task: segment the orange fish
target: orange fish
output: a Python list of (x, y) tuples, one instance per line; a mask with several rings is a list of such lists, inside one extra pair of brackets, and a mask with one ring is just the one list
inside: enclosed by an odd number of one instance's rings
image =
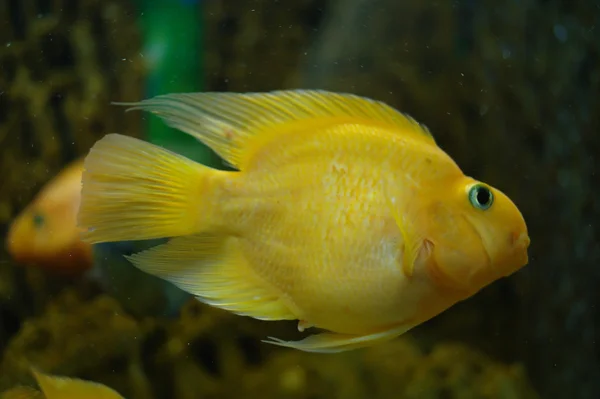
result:
[[(81, 240), (81, 230), (77, 226), (76, 217), (81, 198), (81, 181), (83, 170), (83, 158), (67, 166), (43, 188), (34, 200), (13, 222), (9, 230), (6, 246), (11, 256), (19, 263), (31, 264), (59, 274), (92, 280), (97, 283), (108, 293), (115, 297), (127, 311), (138, 316), (157, 315), (174, 316), (189, 296), (170, 284), (153, 276), (141, 272), (123, 258), (123, 254), (131, 253), (157, 244), (153, 242), (132, 242), (103, 244), (94, 248)], [(132, 286), (132, 280), (137, 283)]]
[(16, 218), (10, 226), (6, 241), (6, 247), (10, 255), (19, 263), (27, 263), (67, 274), (80, 273), (89, 269), (92, 265), (91, 254), (91, 246), (80, 239), (81, 230), (77, 226), (76, 218), (81, 196), (81, 180), (83, 169), (83, 158), (67, 166), (60, 173), (44, 186), (34, 199)]
[(463, 174), (454, 161), (438, 147), (428, 129), (383, 103), (353, 95), (309, 90), (294, 90), (265, 93), (193, 93), (164, 95), (129, 105), (157, 114), (169, 124), (203, 141), (238, 171), (217, 171), (150, 143), (117, 134), (108, 135), (96, 143), (85, 160), (79, 224), (85, 229), (84, 240), (91, 243), (171, 237), (169, 242), (127, 257), (137, 268), (167, 280), (210, 305), (263, 320), (299, 320), (299, 330), (312, 327), (328, 330), (293, 343), (273, 338), (269, 342), (306, 351), (335, 352), (362, 347), (396, 337), (468, 297), (499, 278), (510, 275), (528, 263), (529, 237), (524, 219), (515, 204), (499, 190)]
[(32, 369), (34, 375), (41, 390), (41, 392), (29, 387), (17, 387), (3, 393), (0, 397), (0, 399), (100, 399), (124, 399), (117, 392), (106, 386), (98, 383), (76, 379), (48, 375)]

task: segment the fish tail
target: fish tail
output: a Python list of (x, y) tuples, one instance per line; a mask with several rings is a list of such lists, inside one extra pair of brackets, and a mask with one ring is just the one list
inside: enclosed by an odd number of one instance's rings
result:
[(151, 239), (186, 235), (210, 229), (218, 213), (217, 187), (226, 173), (200, 164), (158, 146), (132, 137), (111, 133), (95, 143), (85, 160), (82, 182), (82, 194), (77, 223), (84, 229), (82, 236), (83, 241), (94, 243)]

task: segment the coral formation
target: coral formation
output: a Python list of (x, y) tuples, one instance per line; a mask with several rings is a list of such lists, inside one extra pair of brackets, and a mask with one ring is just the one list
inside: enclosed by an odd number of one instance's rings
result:
[(245, 397), (278, 398), (409, 398), (538, 398), (528, 382), (523, 366), (496, 363), (480, 353), (458, 344), (441, 344), (428, 353), (422, 350), (408, 336), (364, 350), (334, 355), (321, 355), (277, 348), (259, 341), (267, 330), (272, 334), (291, 334), (291, 323), (265, 323), (213, 309), (193, 300), (185, 306), (179, 319), (170, 321), (153, 319), (135, 320), (123, 312), (117, 302), (105, 295), (86, 300), (68, 291), (48, 305), (46, 312), (39, 317), (28, 320), (10, 344), (0, 365), (0, 392), (16, 384), (33, 384), (28, 367), (33, 365), (46, 372), (94, 380), (109, 385), (130, 399), (143, 398), (238, 398)]

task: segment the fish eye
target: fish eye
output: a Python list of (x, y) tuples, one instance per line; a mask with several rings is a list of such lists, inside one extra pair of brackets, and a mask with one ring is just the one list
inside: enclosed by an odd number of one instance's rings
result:
[(45, 223), (45, 219), (44, 216), (38, 213), (34, 213), (32, 218), (34, 226), (37, 228), (41, 228), (44, 224)]
[(469, 193), (469, 201), (475, 208), (483, 210), (487, 210), (492, 206), (494, 199), (493, 195), (489, 188), (485, 186), (480, 184), (476, 184), (470, 188)]

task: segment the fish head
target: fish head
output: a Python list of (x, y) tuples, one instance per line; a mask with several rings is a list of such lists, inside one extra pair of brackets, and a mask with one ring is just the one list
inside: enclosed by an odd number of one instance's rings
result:
[(51, 209), (47, 209), (39, 206), (31, 206), (24, 210), (12, 223), (9, 229), (6, 246), (11, 256), (16, 260), (22, 262), (30, 262), (39, 260), (52, 254), (60, 251), (65, 247), (69, 245), (72, 240), (72, 233), (68, 221), (62, 215), (58, 214)]
[(68, 269), (80, 260), (81, 251), (78, 228), (76, 224), (76, 211), (71, 203), (38, 203), (34, 202), (25, 209), (12, 222), (6, 238), (6, 248), (11, 257), (18, 263), (27, 264), (32, 264), (53, 269)]
[(462, 177), (459, 181), (444, 189), (447, 194), (443, 198), (432, 201), (428, 209), (430, 217), (429, 235), (434, 246), (434, 266), (436, 273), (442, 280), (455, 286), (473, 292), (502, 277), (510, 275), (528, 263), (528, 249), (530, 241), (525, 220), (516, 205), (500, 190), (468, 177)]
[(31, 202), (12, 222), (8, 232), (5, 245), (8, 252), (17, 263), (29, 264), (62, 272), (78, 272), (90, 266), (91, 247), (80, 240), (81, 229), (77, 225), (77, 214), (81, 200), (81, 178), (83, 171), (83, 158), (67, 166), (44, 186)]

